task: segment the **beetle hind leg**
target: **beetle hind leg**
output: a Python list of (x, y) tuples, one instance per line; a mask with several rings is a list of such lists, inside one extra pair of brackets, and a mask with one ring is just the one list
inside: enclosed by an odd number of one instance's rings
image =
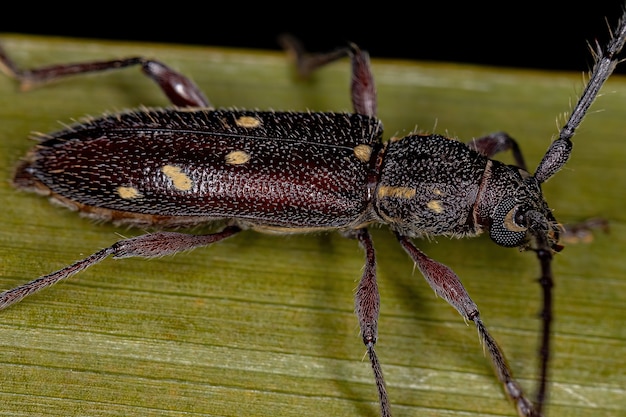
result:
[(0, 310), (4, 309), (30, 295), (54, 284), (100, 262), (111, 255), (115, 259), (130, 257), (136, 257), (151, 258), (163, 256), (208, 245), (220, 241), (237, 233), (242, 230), (237, 226), (228, 226), (219, 232), (211, 234), (195, 235), (173, 232), (159, 232), (147, 234), (132, 238), (122, 240), (66, 267), (17, 287), (0, 293)]
[(155, 82), (174, 105), (184, 107), (210, 107), (210, 103), (199, 88), (187, 77), (160, 62), (141, 57), (132, 57), (112, 60), (74, 63), (53, 65), (29, 69), (20, 69), (0, 46), (0, 70), (18, 81), (22, 90), (28, 90), (42, 84), (59, 80), (69, 76), (124, 68), (137, 65), (141, 66), (143, 73)]

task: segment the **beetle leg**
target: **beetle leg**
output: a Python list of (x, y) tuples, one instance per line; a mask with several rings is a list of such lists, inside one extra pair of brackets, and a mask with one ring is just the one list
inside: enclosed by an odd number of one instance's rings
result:
[(476, 305), (471, 299), (457, 275), (448, 267), (430, 258), (416, 247), (407, 237), (396, 233), (397, 238), (404, 249), (414, 261), (428, 283), (432, 287), (436, 294), (444, 299), (460, 313), (464, 319), (475, 323), (482, 343), (490, 357), (498, 378), (503, 385), (506, 393), (511, 400), (515, 403), (519, 416), (526, 417), (541, 415), (530, 400), (526, 397), (519, 383), (514, 379), (503, 352), (491, 335), (483, 323)]
[(352, 72), (351, 87), (351, 94), (352, 102), (355, 113), (373, 117), (377, 116), (377, 103), (375, 83), (371, 69), (369, 55), (368, 53), (359, 49), (356, 45), (352, 44), (351, 49)]
[(278, 42), (281, 46), (295, 62), (297, 72), (300, 77), (307, 78), (316, 70), (321, 67), (338, 60), (349, 55), (349, 48), (345, 47), (326, 53), (308, 53), (300, 40), (289, 34), (283, 34), (278, 37)]
[(480, 138), (479, 137), (466, 144), (469, 148), (474, 150), (489, 158), (500, 152), (511, 150), (517, 166), (527, 171), (527, 167), (521, 151), (516, 141), (505, 132), (496, 132)]
[(147, 234), (132, 238), (122, 240), (89, 256), (55, 272), (41, 277), (0, 294), (0, 310), (4, 309), (30, 295), (54, 284), (102, 261), (112, 255), (114, 259), (130, 257), (137, 257), (150, 258), (173, 254), (218, 242), (239, 232), (240, 228), (236, 226), (229, 226), (217, 233), (202, 235), (195, 235), (171, 232), (159, 232)]
[(22, 90), (28, 90), (42, 84), (58, 80), (68, 76), (116, 69), (139, 65), (144, 73), (158, 85), (168, 98), (172, 104), (183, 107), (210, 107), (210, 103), (199, 88), (187, 77), (158, 61), (151, 60), (141, 57), (132, 57), (114, 60), (76, 63), (54, 65), (30, 69), (20, 69), (0, 46), (0, 70), (19, 81)]
[(390, 405), (381, 366), (376, 355), (374, 348), (377, 338), (377, 328), (380, 304), (380, 297), (376, 277), (376, 265), (375, 252), (372, 239), (367, 229), (363, 228), (356, 231), (356, 237), (366, 253), (366, 262), (363, 274), (356, 291), (355, 296), (355, 311), (358, 318), (362, 336), (371, 364), (374, 373), (375, 381), (378, 391), (382, 417), (386, 417), (391, 416)]
[(593, 231), (598, 230), (605, 233), (609, 233), (610, 229), (608, 220), (600, 217), (593, 217), (577, 223), (567, 224), (563, 224), (563, 231), (560, 236), (560, 241), (566, 244), (587, 243), (591, 242), (593, 239)]
[(350, 44), (349, 47), (343, 48), (327, 53), (311, 53), (307, 52), (300, 41), (294, 37), (288, 34), (282, 34), (278, 40), (281, 45), (294, 60), (299, 75), (304, 78), (309, 77), (313, 71), (346, 56), (350, 56), (352, 63), (351, 90), (351, 95), (353, 107), (355, 113), (375, 117), (377, 113), (377, 109), (376, 92), (374, 80), (371, 70), (369, 56), (368, 52), (362, 51), (356, 44)]

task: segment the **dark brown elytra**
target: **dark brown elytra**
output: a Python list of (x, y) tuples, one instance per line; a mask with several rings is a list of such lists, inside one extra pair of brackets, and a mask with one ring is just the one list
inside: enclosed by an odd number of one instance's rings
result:
[[(283, 38), (286, 48), (295, 55), (302, 74), (349, 54), (352, 61), (352, 100), (355, 114), (282, 112), (213, 109), (201, 91), (187, 78), (159, 62), (138, 57), (112, 61), (71, 64), (28, 70), (21, 70), (0, 50), (0, 66), (24, 85), (32, 85), (76, 74), (138, 65), (154, 80), (177, 108), (135, 110), (85, 121), (46, 136), (22, 161), (13, 177), (15, 187), (40, 193), (91, 218), (138, 226), (180, 227), (218, 221), (226, 223), (221, 231), (203, 236), (174, 232), (158, 232), (120, 241), (62, 269), (0, 294), (0, 310), (109, 257), (120, 258), (136, 256), (147, 258), (171, 254), (217, 242), (248, 228), (266, 232), (295, 233), (336, 230), (358, 241), (365, 251), (366, 263), (355, 297), (355, 310), (374, 374), (383, 417), (391, 415), (391, 406), (375, 348), (379, 308), (374, 247), (367, 228), (372, 223), (387, 224), (436, 293), (452, 305), (465, 319), (474, 323), (508, 397), (513, 401), (520, 416), (542, 416), (547, 387), (551, 327), (552, 254), (559, 249), (560, 229), (542, 195), (540, 185), (562, 168), (571, 154), (571, 138), (617, 62), (617, 56), (626, 40), (626, 21), (622, 18), (608, 47), (597, 50), (597, 63), (587, 86), (566, 123), (531, 176), (515, 141), (502, 132), (466, 144), (437, 135), (415, 134), (382, 143), (382, 124), (376, 117), (376, 94), (367, 54), (354, 45), (330, 54), (308, 55), (293, 38)], [(453, 271), (419, 251), (411, 239), (434, 236), (470, 237), (485, 232), (499, 245), (534, 251), (539, 259), (544, 300), (540, 382), (536, 398), (532, 401), (513, 377), (502, 352), (482, 322), (478, 309)], [(507, 165), (489, 158), (506, 149), (513, 151), (517, 165)]]

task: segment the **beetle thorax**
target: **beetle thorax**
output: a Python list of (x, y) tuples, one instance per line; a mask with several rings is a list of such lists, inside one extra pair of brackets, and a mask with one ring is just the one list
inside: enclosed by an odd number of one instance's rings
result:
[(437, 135), (411, 135), (401, 139), (393, 140), (387, 144), (379, 173), (379, 179), (374, 196), (374, 208), (381, 222), (388, 224), (390, 228), (405, 235), (413, 237), (443, 235), (458, 237), (474, 235), (481, 231), (475, 227), (473, 212), (483, 178), (485, 169), (489, 160), (460, 142)]

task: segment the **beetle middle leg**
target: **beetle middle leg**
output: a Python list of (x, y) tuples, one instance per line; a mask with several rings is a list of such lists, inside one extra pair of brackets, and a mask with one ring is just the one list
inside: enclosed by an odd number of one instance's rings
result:
[(195, 235), (172, 232), (161, 232), (151, 233), (119, 241), (108, 247), (100, 250), (87, 257), (59, 270), (36, 279), (13, 289), (0, 293), (0, 311), (28, 296), (74, 275), (79, 272), (100, 262), (111, 255), (115, 259), (131, 257), (155, 258), (209, 245), (229, 237), (241, 231), (238, 226), (227, 226), (222, 230), (213, 234)]
[(380, 296), (377, 283), (376, 274), (376, 265), (374, 245), (370, 235), (366, 228), (357, 230), (356, 237), (364, 250), (366, 255), (366, 262), (362, 277), (358, 285), (355, 295), (355, 309), (358, 319), (364, 344), (365, 344), (374, 374), (376, 384), (378, 391), (382, 417), (391, 417), (390, 405), (381, 366), (374, 349), (378, 333), (377, 327), (380, 307)]
[(114, 60), (86, 62), (54, 65), (30, 69), (20, 69), (0, 46), (0, 70), (18, 81), (22, 90), (28, 90), (42, 84), (62, 79), (68, 76), (118, 69), (139, 65), (144, 73), (157, 84), (168, 98), (172, 104), (183, 107), (211, 107), (210, 103), (203, 93), (194, 82), (187, 77), (169, 67), (161, 62), (140, 57), (132, 57)]
[(351, 95), (354, 112), (360, 114), (375, 117), (377, 114), (377, 104), (375, 84), (371, 70), (369, 58), (369, 54), (353, 44), (348, 47), (339, 49), (328, 53), (310, 53), (306, 51), (299, 40), (288, 34), (285, 34), (279, 37), (279, 42), (282, 46), (294, 60), (298, 73), (303, 77), (308, 77), (312, 72), (321, 67), (349, 55), (352, 63)]

